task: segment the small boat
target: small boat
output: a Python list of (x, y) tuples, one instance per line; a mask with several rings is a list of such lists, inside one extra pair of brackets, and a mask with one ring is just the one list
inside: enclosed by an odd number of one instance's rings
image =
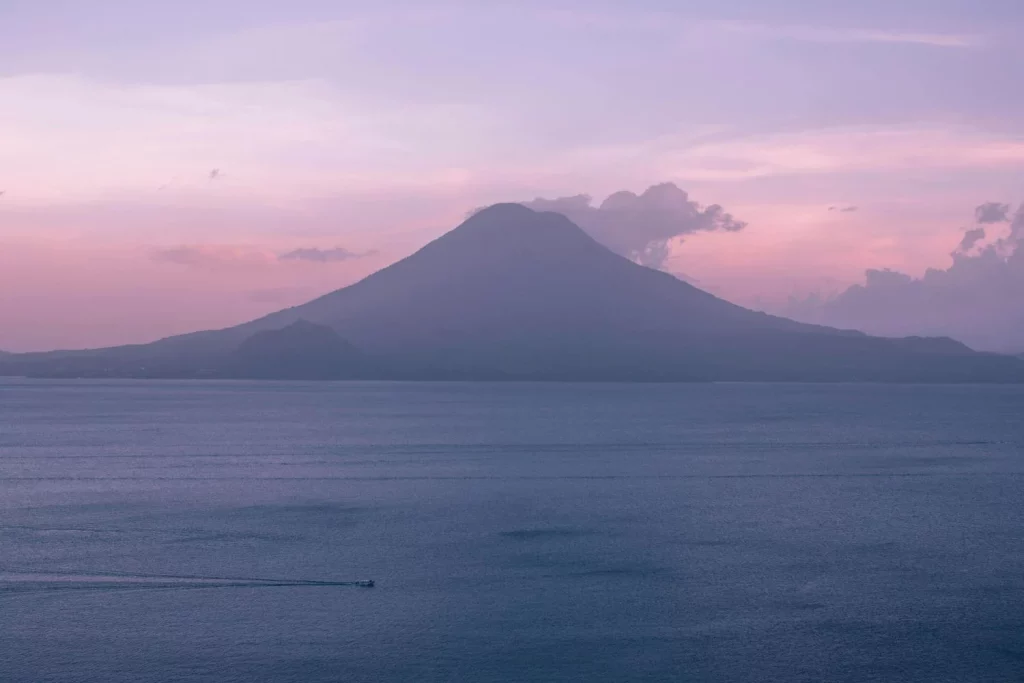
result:
[(372, 588), (376, 585), (374, 580), (363, 580), (361, 581), (357, 581), (356, 584), (361, 587)]

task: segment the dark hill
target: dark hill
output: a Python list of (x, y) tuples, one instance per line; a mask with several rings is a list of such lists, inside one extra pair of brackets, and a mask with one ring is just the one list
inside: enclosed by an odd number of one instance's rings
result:
[[(485, 209), (419, 251), (349, 287), (237, 327), (170, 338), (149, 345), (85, 352), (16, 357), (16, 362), (28, 374), (131, 376), (268, 376), (260, 365), (272, 363), (270, 356), (252, 355), (254, 349), (275, 348), (287, 338), (289, 348), (296, 348), (296, 338), (309, 335), (316, 349), (326, 342), (323, 326), (338, 333), (337, 359), (324, 364), (320, 377), (335, 377), (325, 368), (352, 367), (359, 348), (367, 374), (373, 377), (455, 379), (871, 381), (1024, 381), (1024, 365), (1017, 359), (978, 353), (947, 339), (880, 339), (858, 333), (808, 325), (747, 310), (711, 295), (665, 273), (640, 266), (602, 247), (561, 214), (535, 212), (518, 204), (502, 204)], [(263, 334), (273, 330), (291, 330), (269, 342)]]
[(363, 354), (342, 338), (330, 327), (299, 320), (283, 328), (258, 332), (242, 342), (222, 365), (218, 374), (229, 377), (264, 379), (345, 379), (358, 378), (369, 374), (370, 364)]

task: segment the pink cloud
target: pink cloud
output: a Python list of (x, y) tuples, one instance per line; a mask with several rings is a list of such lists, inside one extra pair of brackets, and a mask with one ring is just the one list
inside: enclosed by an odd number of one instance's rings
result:
[(161, 248), (152, 251), (151, 257), (155, 262), (179, 265), (195, 268), (232, 269), (259, 269), (274, 265), (278, 261), (272, 252), (252, 247), (228, 245), (186, 245), (177, 247)]

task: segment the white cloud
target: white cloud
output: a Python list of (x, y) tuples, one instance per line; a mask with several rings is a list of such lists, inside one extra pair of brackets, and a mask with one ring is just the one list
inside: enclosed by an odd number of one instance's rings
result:
[(1019, 353), (1024, 350), (1024, 308), (1019, 295), (1024, 289), (1024, 205), (1017, 210), (1007, 233), (983, 244), (989, 235), (983, 226), (997, 221), (983, 222), (992, 206), (1004, 206), (988, 203), (977, 208), (975, 227), (967, 229), (951, 254), (952, 264), (944, 269), (930, 268), (919, 279), (893, 269), (868, 269), (863, 284), (854, 285), (832, 297), (793, 298), (783, 313), (809, 321), (864, 330), (870, 333), (891, 336), (951, 336), (979, 349)]
[(539, 198), (523, 204), (537, 211), (551, 211), (563, 214), (608, 248), (649, 267), (663, 268), (670, 255), (672, 242), (686, 235), (702, 232), (736, 232), (744, 229), (747, 224), (736, 219), (719, 205), (703, 206), (690, 198), (688, 193), (671, 183), (663, 183), (651, 187), (639, 195), (629, 191), (618, 191), (596, 206), (589, 195), (579, 195), (554, 199)]

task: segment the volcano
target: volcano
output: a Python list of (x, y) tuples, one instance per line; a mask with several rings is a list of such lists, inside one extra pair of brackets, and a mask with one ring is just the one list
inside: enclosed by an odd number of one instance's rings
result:
[(1024, 382), (1024, 363), (1016, 358), (976, 352), (948, 338), (879, 338), (852, 331), (803, 324), (736, 306), (663, 272), (643, 267), (603, 247), (561, 213), (537, 212), (518, 204), (498, 204), (478, 212), (458, 227), (409, 256), (348, 287), (236, 327), (172, 337), (149, 344), (86, 351), (15, 355), (0, 360), (2, 374), (57, 377), (234, 377), (299, 379), (563, 380), (568, 381), (868, 381), (891, 382)]

